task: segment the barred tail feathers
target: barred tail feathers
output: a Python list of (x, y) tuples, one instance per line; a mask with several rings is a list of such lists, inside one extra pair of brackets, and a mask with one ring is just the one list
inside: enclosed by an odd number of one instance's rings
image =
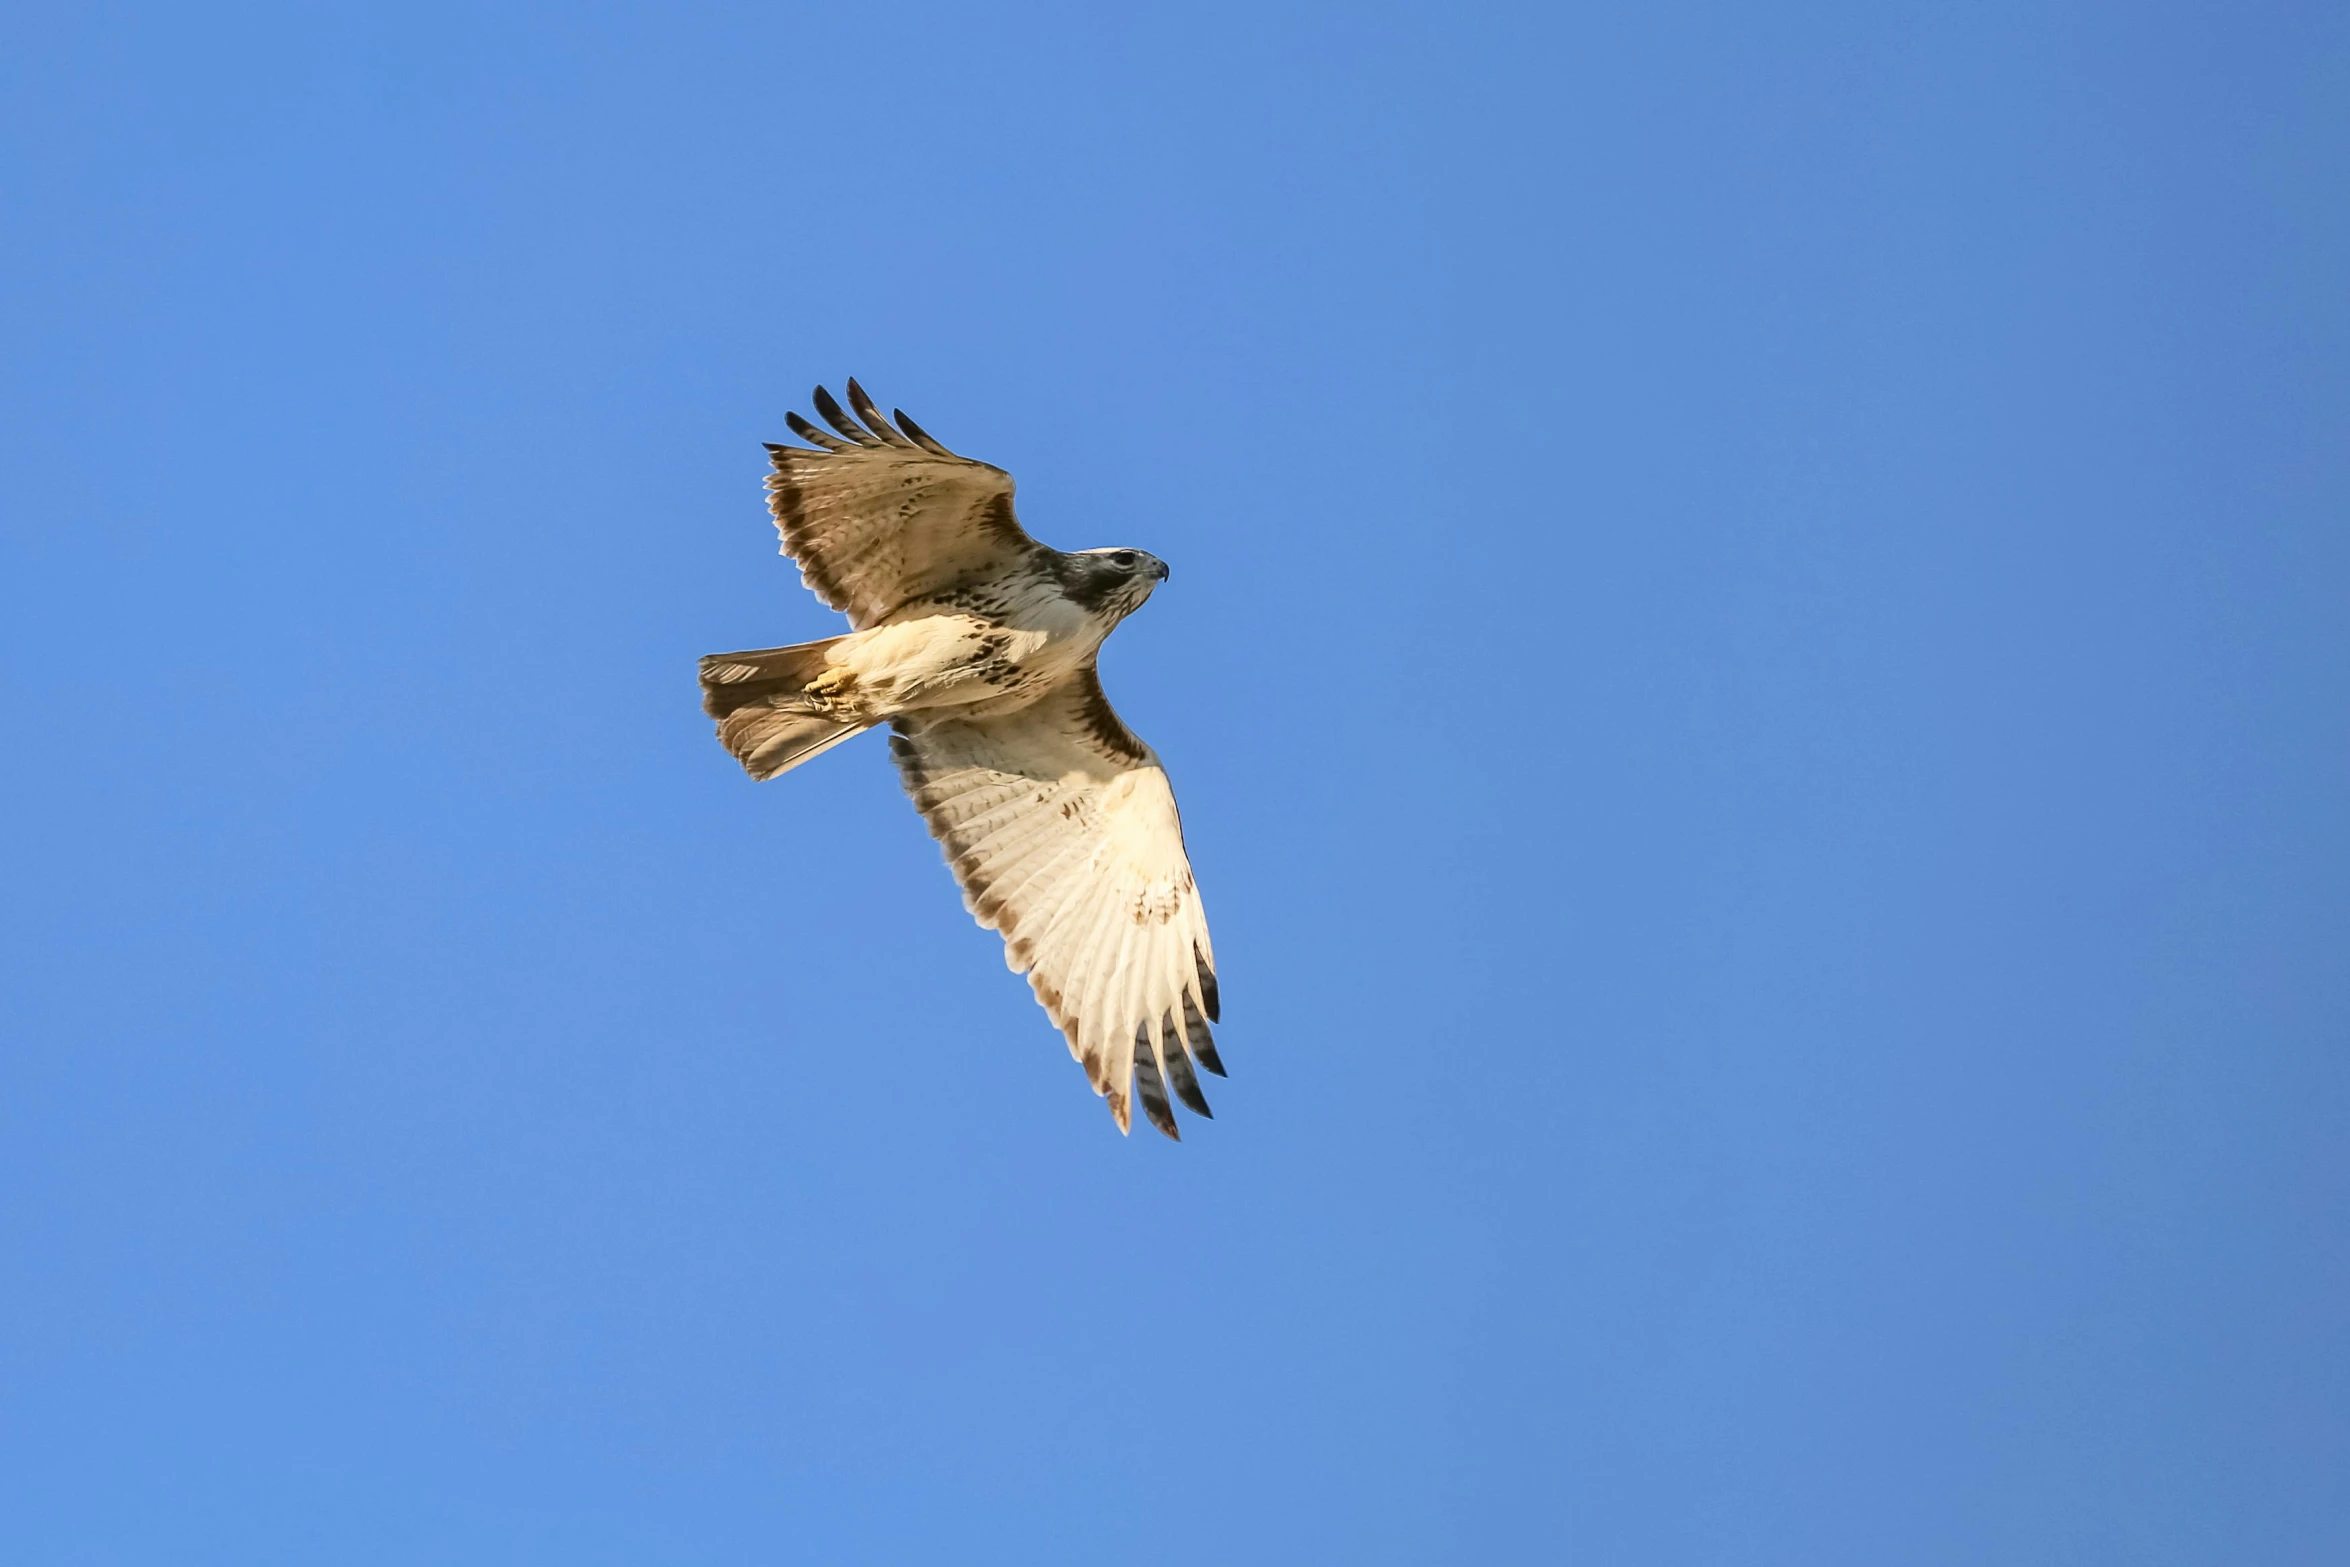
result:
[(842, 637), (780, 648), (713, 654), (699, 660), (704, 712), (718, 720), (718, 738), (753, 779), (765, 782), (862, 732), (870, 724), (844, 721), (807, 701), (807, 687), (827, 670), (826, 654)]

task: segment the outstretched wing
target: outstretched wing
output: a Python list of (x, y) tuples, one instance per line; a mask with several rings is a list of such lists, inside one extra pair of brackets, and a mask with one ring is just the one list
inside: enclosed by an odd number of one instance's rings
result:
[(1151, 1122), (1171, 1138), (1178, 1136), (1166, 1090), (1202, 1116), (1210, 1114), (1192, 1064), (1222, 1075), (1209, 1026), (1219, 1012), (1212, 952), (1171, 789), (1155, 754), (1119, 721), (1091, 669), (1024, 711), (994, 718), (898, 719), (891, 747), (904, 783), (942, 847), (977, 921), (1003, 933), (1008, 967), (1024, 973), (1123, 1131), (1128, 1128), (1130, 1078)]
[(900, 411), (892, 424), (852, 378), (846, 387), (858, 420), (853, 420), (822, 386), (814, 390), (815, 407), (838, 434), (827, 433), (793, 412), (786, 422), (818, 450), (771, 444), (770, 507), (782, 538), (782, 552), (799, 563), (806, 586), (860, 630), (880, 622), (895, 610), (960, 582), (1017, 569), (1042, 549), (1020, 528), (1013, 511), (1014, 480), (1000, 469), (949, 452)]

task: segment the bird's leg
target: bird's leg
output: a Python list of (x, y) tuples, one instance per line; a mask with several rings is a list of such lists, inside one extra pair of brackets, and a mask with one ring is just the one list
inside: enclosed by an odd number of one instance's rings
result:
[(803, 687), (802, 700), (806, 706), (820, 713), (845, 718), (855, 717), (851, 710), (862, 704), (858, 702), (859, 676), (855, 670), (835, 665), (830, 667)]
[(853, 671), (839, 666), (831, 666), (804, 687), (805, 694), (819, 701), (829, 701), (855, 684), (856, 676)]

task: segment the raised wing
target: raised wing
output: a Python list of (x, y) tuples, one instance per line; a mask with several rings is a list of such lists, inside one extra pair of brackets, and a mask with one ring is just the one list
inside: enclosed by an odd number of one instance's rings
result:
[(975, 918), (1005, 936), (1007, 966), (1024, 974), (1123, 1131), (1128, 1130), (1130, 1078), (1151, 1122), (1172, 1139), (1179, 1137), (1166, 1089), (1203, 1117), (1210, 1114), (1192, 1063), (1222, 1076), (1209, 1025), (1219, 1013), (1212, 952), (1171, 789), (1155, 754), (1119, 721), (1091, 668), (1030, 708), (994, 719), (897, 720), (891, 747), (905, 785), (942, 847)]
[(838, 434), (827, 433), (795, 413), (786, 415), (791, 429), (818, 449), (771, 444), (770, 506), (782, 538), (782, 552), (799, 563), (806, 586), (827, 604), (846, 613), (857, 630), (878, 624), (899, 608), (956, 584), (1019, 568), (1042, 549), (1020, 528), (1013, 511), (1014, 480), (1000, 469), (949, 452), (899, 410), (893, 425), (852, 378), (846, 386), (860, 425), (820, 386), (814, 392), (815, 407)]

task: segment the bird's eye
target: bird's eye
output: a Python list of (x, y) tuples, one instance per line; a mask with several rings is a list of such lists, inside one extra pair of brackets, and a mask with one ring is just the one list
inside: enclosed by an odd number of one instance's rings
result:
[(1113, 553), (1110, 557), (1113, 564), (1122, 568), (1130, 568), (1136, 563), (1137, 557), (1135, 552), (1130, 550), (1120, 550)]

